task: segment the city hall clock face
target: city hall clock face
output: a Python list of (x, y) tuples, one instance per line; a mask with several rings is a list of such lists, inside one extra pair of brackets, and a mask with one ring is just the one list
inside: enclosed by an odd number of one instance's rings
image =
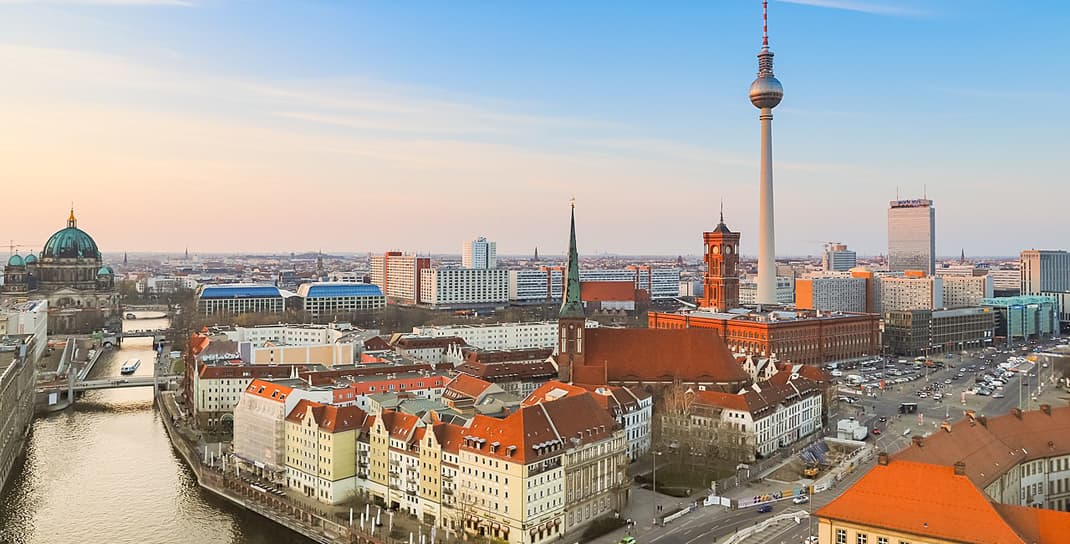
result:
[(714, 254), (718, 254), (719, 252), (719, 246), (714, 246), (712, 247), (712, 251)]
[(732, 252), (732, 246), (726, 246), (726, 254), (731, 254)]

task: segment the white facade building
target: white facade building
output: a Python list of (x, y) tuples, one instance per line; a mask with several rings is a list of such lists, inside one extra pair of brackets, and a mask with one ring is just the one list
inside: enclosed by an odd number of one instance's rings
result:
[[(646, 266), (630, 266), (624, 269), (580, 269), (580, 282), (599, 282), (632, 281), (636, 288), (648, 291), (652, 300), (661, 300), (679, 297), (681, 272), (676, 268), (657, 268)], [(534, 270), (510, 270), (509, 281), (509, 301), (524, 302), (559, 301), (563, 293), (562, 272), (561, 267), (550, 267)]]
[(509, 274), (508, 270), (471, 268), (429, 268), (421, 271), (421, 280), (420, 303), (436, 307), (454, 307), (489, 304), (503, 304), (509, 301)]
[(495, 269), (497, 264), (496, 253), (496, 242), (490, 242), (484, 237), (478, 238), (465, 242), (462, 248), (462, 265), (464, 268), (477, 269)]
[[(542, 321), (540, 322), (527, 322), (469, 325), (437, 326), (414, 327), (412, 331), (413, 335), (432, 337), (461, 337), (468, 345), (487, 350), (512, 350), (556, 347), (559, 327), (558, 321)], [(598, 322), (589, 320), (585, 328), (593, 328), (598, 326)]]
[(880, 294), (881, 312), (904, 311), (924, 309), (930, 310), (944, 308), (943, 293), (943, 278), (930, 276), (922, 277), (884, 277), (880, 279)]
[[(793, 279), (788, 277), (780, 276), (776, 276), (776, 295), (778, 304), (792, 304), (795, 300)], [(757, 304), (757, 294), (758, 286), (756, 278), (749, 278), (739, 282), (739, 304), (747, 306), (752, 306)]]
[(859, 312), (867, 312), (866, 295), (867, 283), (866, 279), (846, 276), (822, 276), (816, 275), (808, 278), (800, 278), (796, 280), (796, 305), (800, 308), (824, 311)]
[(993, 297), (993, 285), (991, 276), (964, 276), (954, 275), (942, 277), (943, 285), (943, 307), (948, 308), (976, 307), (981, 305), (983, 299)]

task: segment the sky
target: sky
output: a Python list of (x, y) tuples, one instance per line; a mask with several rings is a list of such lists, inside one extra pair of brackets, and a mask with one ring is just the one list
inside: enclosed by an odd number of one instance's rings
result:
[[(580, 253), (700, 254), (702, 231), (714, 228), (722, 199), (728, 226), (741, 233), (744, 255), (757, 253), (759, 114), (746, 98), (761, 41), (761, 5), (755, 0), (642, 2), (627, 0), (488, 2), (474, 1), (0, 0), (0, 175), (5, 203), (0, 238), (34, 252), (65, 223), (70, 205), (103, 251), (280, 252), (460, 252), (461, 241), (483, 235), (497, 242), (499, 254), (563, 253), (567, 245), (569, 200), (575, 197)], [(925, 195), (935, 200), (938, 255), (1014, 255), (1024, 248), (1066, 249), (1068, 186), (1067, 37), (1070, 3), (989, 0), (773, 0), (769, 8), (770, 43), (786, 94), (773, 119), (777, 256), (818, 255), (824, 241), (841, 241), (865, 256), (886, 253), (888, 201)]]

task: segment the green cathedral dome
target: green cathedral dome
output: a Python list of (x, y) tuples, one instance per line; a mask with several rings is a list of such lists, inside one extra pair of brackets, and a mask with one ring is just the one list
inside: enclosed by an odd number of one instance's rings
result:
[(23, 266), (24, 262), (23, 258), (16, 253), (9, 258), (8, 262), (8, 266)]
[(93, 238), (77, 227), (73, 209), (68, 221), (68, 227), (57, 232), (48, 239), (41, 254), (42, 258), (78, 258), (99, 259), (101, 255)]

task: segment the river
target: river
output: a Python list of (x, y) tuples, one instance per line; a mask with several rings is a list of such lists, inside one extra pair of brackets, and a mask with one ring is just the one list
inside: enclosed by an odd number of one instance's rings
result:
[[(35, 419), (23, 464), (0, 495), (0, 544), (60, 544), (64, 543), (111, 544), (306, 544), (310, 541), (201, 490), (192, 473), (173, 450), (158, 413), (153, 407), (151, 387), (89, 392), (70, 409)], [(102, 354), (90, 377), (119, 376), (119, 369), (127, 359), (138, 358), (143, 362), (134, 375), (151, 377), (154, 361), (150, 337), (125, 340), (121, 349)], [(166, 319), (138, 319), (124, 322), (125, 329), (166, 328)]]

